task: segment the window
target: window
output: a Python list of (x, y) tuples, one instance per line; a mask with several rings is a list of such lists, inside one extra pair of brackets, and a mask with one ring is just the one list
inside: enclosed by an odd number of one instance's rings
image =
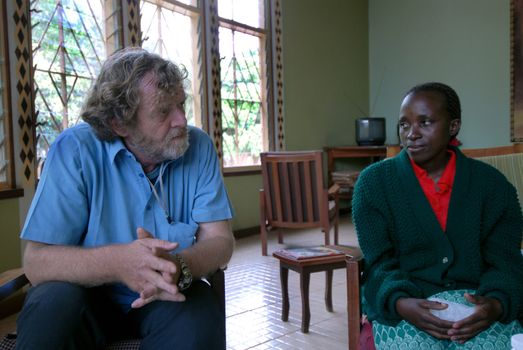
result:
[(267, 95), (265, 89), (267, 85), (266, 76), (265, 52), (267, 33), (265, 29), (264, 0), (219, 0), (218, 5), (219, 27), (219, 47), (221, 62), (222, 135), (223, 161), (225, 167), (233, 167), (250, 166), (259, 164), (259, 153), (268, 150)]
[(146, 49), (185, 67), (188, 74), (187, 99), (185, 104), (188, 123), (200, 127), (202, 126), (202, 95), (201, 62), (199, 32), (201, 10), (196, 5), (196, 0), (174, 1), (142, 0), (140, 4), (142, 39), (142, 47)]
[(8, 52), (6, 35), (7, 33), (5, 1), (0, 0), (0, 17), (1, 21), (0, 28), (0, 191), (14, 189), (15, 185), (13, 157), (13, 145), (11, 123), (11, 116), (10, 85)]
[[(189, 123), (206, 129), (213, 137), (226, 170), (244, 170), (259, 165), (259, 152), (283, 147), (281, 135), (276, 135), (278, 119), (281, 133), (281, 107), (278, 114), (274, 104), (274, 87), (273, 70), (274, 22), (271, 18), (271, 8), (279, 0), (188, 0), (184, 1), (168, 0), (141, 0), (140, 5), (141, 16), (142, 46), (186, 67), (189, 74), (189, 102), (187, 112)], [(212, 55), (218, 55), (219, 69), (213, 66)], [(210, 112), (221, 111), (215, 121)], [(215, 80), (219, 80), (220, 89), (215, 89)]]
[[(282, 84), (273, 78), (277, 60), (274, 53), (275, 27), (274, 14), (281, 0), (129, 0), (123, 3), (128, 15), (122, 16), (122, 0), (33, 0), (31, 4), (30, 25), (31, 30), (34, 97), (36, 139), (37, 171), (42, 166), (50, 146), (60, 132), (78, 123), (83, 98), (107, 55), (123, 45), (123, 34), (134, 43), (141, 43), (143, 47), (184, 65), (188, 73), (188, 91), (187, 112), (189, 122), (206, 130), (212, 137), (220, 158), (226, 170), (244, 170), (259, 163), (259, 153), (268, 150), (281, 149), (283, 145), (281, 92), (275, 97)], [(9, 146), (0, 146), (0, 182), (9, 176)], [(7, 120), (0, 116), (2, 140), (9, 140)], [(3, 90), (2, 111), (8, 109)], [(130, 21), (122, 26), (122, 18)]]
[(35, 102), (36, 117), (37, 167), (41, 166), (46, 157), (49, 147), (61, 131), (80, 122), (80, 111), (83, 101), (92, 81), (96, 77), (107, 54), (122, 46), (119, 3), (115, 0), (98, 0), (94, 1), (74, 0), (33, 0), (32, 5), (33, 11), (31, 15)]

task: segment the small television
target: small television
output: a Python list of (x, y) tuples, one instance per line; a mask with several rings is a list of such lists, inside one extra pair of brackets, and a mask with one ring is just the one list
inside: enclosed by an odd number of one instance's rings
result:
[(386, 128), (385, 130), (386, 123), (385, 118), (380, 118), (369, 117), (365, 118), (359, 118), (355, 120), (356, 128), (356, 141), (359, 146), (379, 146), (384, 145), (386, 137)]

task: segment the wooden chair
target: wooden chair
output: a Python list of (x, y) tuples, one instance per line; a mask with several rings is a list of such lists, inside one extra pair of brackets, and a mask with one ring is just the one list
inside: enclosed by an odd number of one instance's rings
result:
[(523, 153), (523, 143), (519, 144), (514, 144), (507, 146), (503, 146), (487, 148), (464, 149), (460, 150), (469, 157), (475, 158), (479, 158), (495, 156)]
[[(349, 350), (357, 350), (359, 347), (362, 315), (361, 304), (361, 282), (363, 270), (364, 260), (362, 256), (346, 257), (347, 271), (347, 302), (348, 322)], [(508, 180), (512, 182), (518, 191), (520, 201), (523, 200), (523, 179), (521, 174), (510, 174), (506, 172), (505, 165), (499, 163), (509, 163), (507, 167), (511, 169), (515, 165), (509, 164), (515, 160), (504, 159), (498, 156), (503, 156), (523, 153), (523, 148), (523, 144), (512, 144), (514, 145), (489, 148), (465, 149), (460, 150), (467, 156), (479, 159), (494, 166), (504, 173)], [(393, 156), (400, 152), (399, 146), (397, 149), (391, 149), (387, 156)], [(521, 164), (516, 165), (523, 170), (523, 154), (522, 154)], [(519, 163), (519, 160), (514, 161)]]
[[(25, 293), (29, 286), (29, 282), (23, 272), (23, 268), (19, 268), (0, 273), (0, 350), (11, 350), (15, 348), (16, 340), (16, 318), (19, 311), (21, 310), (25, 296)], [(224, 270), (221, 269), (210, 275), (207, 280), (220, 303), (225, 323), (225, 291)], [(138, 350), (140, 346), (140, 339), (126, 339), (107, 344), (104, 350)]]
[(273, 229), (278, 229), (278, 242), (283, 243), (282, 229), (321, 228), (324, 233), (324, 241), (326, 245), (330, 245), (330, 228), (334, 225), (334, 244), (338, 245), (339, 203), (339, 185), (334, 185), (328, 190), (324, 187), (322, 151), (299, 151), (295, 152), (269, 152), (261, 153), (263, 188), (260, 192), (260, 223), (262, 247), (262, 254), (267, 256), (267, 231)]
[(361, 281), (363, 270), (363, 256), (360, 251), (360, 254), (353, 257), (347, 256), (346, 259), (347, 268), (346, 272), (347, 276), (347, 303), (348, 325), (348, 350), (358, 350), (359, 348), (362, 315), (361, 304)]

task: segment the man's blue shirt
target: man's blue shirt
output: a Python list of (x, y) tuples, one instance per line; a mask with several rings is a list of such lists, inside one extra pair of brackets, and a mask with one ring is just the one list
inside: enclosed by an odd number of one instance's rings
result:
[[(50, 149), (38, 187), (21, 234), (22, 239), (50, 244), (94, 247), (117, 243), (129, 243), (137, 238), (136, 229), (141, 226), (157, 238), (179, 243), (179, 251), (194, 243), (199, 223), (232, 219), (233, 212), (223, 182), (217, 157), (211, 139), (200, 129), (189, 127), (189, 148), (182, 157), (161, 164), (159, 173), (162, 177), (167, 206), (172, 222), (168, 222), (163, 208), (155, 197), (141, 165), (120, 139), (109, 142), (100, 141), (88, 124), (83, 123), (65, 131), (59, 136)], [(135, 299), (134, 294), (124, 300), (117, 298), (122, 305)], [(155, 184), (157, 192), (161, 194), (159, 176)]]

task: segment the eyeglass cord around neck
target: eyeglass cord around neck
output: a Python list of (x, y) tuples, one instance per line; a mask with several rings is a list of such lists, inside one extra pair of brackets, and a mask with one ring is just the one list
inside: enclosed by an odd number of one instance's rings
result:
[(149, 178), (147, 175), (146, 177), (149, 183), (154, 196), (162, 208), (167, 221), (170, 225), (172, 223), (172, 219), (169, 213), (168, 203), (167, 199), (164, 194), (163, 177), (164, 168), (163, 163), (160, 168), (159, 174), (158, 176), (159, 178), (160, 190), (161, 199), (157, 192), (156, 187)]

